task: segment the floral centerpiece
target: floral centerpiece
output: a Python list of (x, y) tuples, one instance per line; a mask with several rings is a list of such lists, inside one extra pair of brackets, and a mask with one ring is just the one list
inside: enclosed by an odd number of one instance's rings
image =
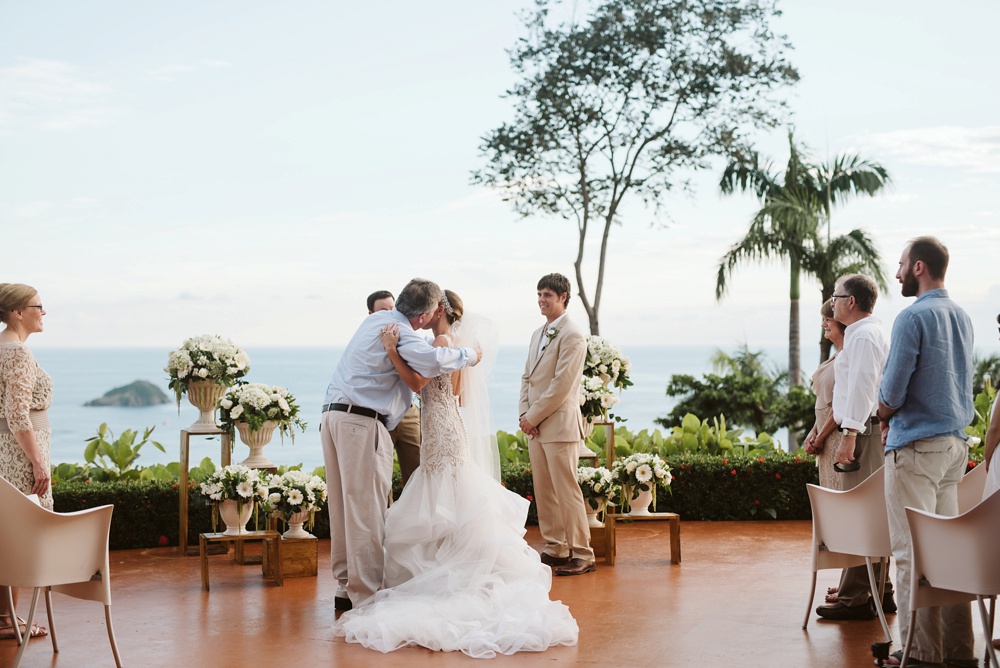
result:
[(244, 527), (249, 519), (249, 514), (258, 500), (262, 501), (267, 498), (268, 488), (259, 471), (238, 464), (218, 468), (200, 486), (201, 493), (213, 503), (213, 529), (217, 525), (221, 506), (234, 506), (239, 523), (229, 517), (227, 511), (223, 510), (223, 516), (228, 528), (226, 534), (232, 533), (232, 527)]
[[(271, 476), (268, 482), (267, 502), (271, 512), (282, 519), (290, 525), (289, 531), (290, 537), (302, 537), (301, 526), (304, 521), (310, 530), (313, 528), (315, 512), (321, 509), (327, 498), (327, 487), (322, 478), (299, 470), (290, 470), (284, 474)], [(299, 527), (298, 531), (294, 530), (295, 524)]]
[(626, 490), (625, 498), (632, 508), (632, 514), (647, 514), (649, 504), (655, 500), (655, 489), (657, 485), (666, 488), (672, 483), (672, 475), (666, 462), (657, 455), (649, 453), (635, 453), (626, 457), (616, 460), (612, 467), (612, 473), (614, 480)]
[(170, 375), (169, 388), (175, 391), (179, 409), (181, 395), (187, 393), (192, 382), (207, 381), (226, 387), (230, 386), (238, 379), (246, 375), (249, 370), (250, 357), (231, 341), (216, 335), (202, 335), (185, 340), (181, 348), (169, 353), (168, 363), (164, 370)]
[(598, 418), (602, 421), (607, 421), (609, 417), (620, 423), (624, 420), (608, 413), (609, 409), (620, 401), (617, 393), (633, 384), (629, 377), (631, 366), (629, 358), (625, 357), (619, 349), (602, 337), (596, 336), (587, 336), (587, 353), (581, 382), (580, 395), (581, 412), (589, 424)]
[(612, 472), (603, 467), (590, 467), (582, 466), (578, 468), (577, 479), (582, 491), (584, 499), (591, 510), (598, 512), (606, 505), (615, 505), (620, 491), (619, 487), (614, 480)]
[(241, 382), (229, 389), (219, 402), (221, 424), (223, 429), (232, 436), (238, 424), (245, 423), (250, 433), (262, 430), (267, 422), (275, 422), (272, 428), (277, 428), (283, 437), (288, 434), (294, 443), (294, 426), (303, 432), (307, 424), (298, 417), (300, 409), (295, 398), (286, 388), (259, 383), (249, 383)]

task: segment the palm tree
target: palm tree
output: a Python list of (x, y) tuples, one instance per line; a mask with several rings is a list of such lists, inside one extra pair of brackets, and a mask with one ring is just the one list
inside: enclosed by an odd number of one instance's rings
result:
[[(886, 284), (877, 251), (866, 235), (858, 230), (837, 239), (837, 245), (831, 237), (830, 216), (832, 207), (860, 194), (874, 196), (891, 182), (890, 176), (882, 166), (855, 155), (838, 155), (832, 163), (813, 164), (804, 160), (789, 131), (789, 159), (783, 175), (775, 174), (769, 162), (762, 163), (758, 155), (738, 156), (728, 164), (720, 182), (722, 194), (751, 190), (761, 199), (762, 207), (755, 215), (744, 238), (732, 246), (721, 259), (717, 276), (716, 297), (720, 301), (728, 289), (727, 281), (737, 266), (748, 261), (758, 262), (774, 259), (788, 260), (790, 266), (789, 359), (788, 368), (790, 385), (801, 385), (799, 314), (800, 280), (802, 273), (815, 275), (825, 282), (830, 274), (819, 275), (817, 268), (828, 267), (834, 271), (856, 266), (870, 272), (881, 286)], [(827, 234), (825, 244), (820, 235), (820, 229), (825, 223)], [(828, 297), (824, 282), (824, 299)]]

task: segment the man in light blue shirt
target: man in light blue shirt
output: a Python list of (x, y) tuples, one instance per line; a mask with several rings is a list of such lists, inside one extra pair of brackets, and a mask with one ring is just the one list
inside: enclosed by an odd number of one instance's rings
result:
[(327, 475), (332, 569), (338, 584), (334, 606), (342, 611), (371, 597), (382, 585), (384, 561), (383, 551), (384, 517), (391, 488), (393, 449), (388, 430), (396, 427), (410, 406), (412, 393), (389, 360), (381, 340), (381, 333), (387, 325), (399, 325), (398, 352), (411, 368), (426, 377), (433, 377), (477, 364), (482, 352), (472, 348), (435, 348), (414, 330), (430, 328), (443, 313), (442, 292), (434, 282), (413, 278), (400, 293), (394, 310), (380, 311), (369, 315), (355, 333), (341, 357), (325, 395), (321, 425), (321, 438)]
[(918, 610), (914, 628), (910, 628), (910, 598), (912, 563), (912, 543), (904, 508), (910, 507), (946, 516), (958, 515), (957, 486), (965, 473), (968, 457), (964, 428), (971, 423), (974, 413), (972, 390), (973, 329), (970, 318), (949, 296), (943, 285), (949, 259), (947, 248), (933, 237), (920, 237), (911, 241), (901, 255), (897, 275), (904, 297), (917, 296), (917, 300), (898, 315), (892, 331), (891, 346), (879, 390), (879, 415), (885, 447), (885, 481), (891, 545), (897, 562), (898, 622), (902, 646), (906, 645), (910, 633), (914, 633), (911, 657), (921, 662), (959, 666), (977, 666), (969, 603)]

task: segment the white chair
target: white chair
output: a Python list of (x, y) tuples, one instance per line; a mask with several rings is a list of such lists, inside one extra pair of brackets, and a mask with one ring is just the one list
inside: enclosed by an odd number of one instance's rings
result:
[(966, 512), (981, 503), (987, 476), (986, 467), (982, 462), (971, 471), (966, 474), (957, 486), (959, 514)]
[[(837, 491), (809, 484), (807, 488), (812, 509), (813, 523), (812, 560), (812, 583), (805, 617), (802, 628), (806, 629), (811, 613), (816, 591), (817, 571), (825, 569), (839, 569), (866, 564), (874, 603), (888, 644), (892, 642), (882, 605), (882, 595), (892, 550), (890, 544), (883, 468), (879, 468), (871, 476), (851, 490)], [(872, 562), (873, 558), (883, 563), (880, 580), (876, 585)]]
[[(34, 589), (30, 610), (27, 619), (27, 630), (32, 626), (40, 592), (44, 589), (48, 617), (49, 631), (54, 653), (59, 651), (53, 612), (51, 592), (55, 591), (76, 598), (98, 601), (104, 604), (107, 630), (116, 665), (122, 667), (114, 634), (110, 609), (111, 599), (108, 548), (108, 540), (113, 506), (109, 505), (72, 513), (55, 513), (38, 506), (7, 481), (0, 477), (0, 585), (11, 587), (30, 587)], [(13, 665), (17, 668), (28, 644), (15, 622), (15, 633), (20, 646)], [(8, 606), (13, 610), (13, 598), (8, 589)]]
[[(997, 666), (997, 658), (991, 642), (995, 608), (995, 597), (1000, 594), (1000, 570), (997, 566), (997, 556), (1000, 552), (1000, 494), (994, 494), (969, 511), (954, 517), (945, 517), (912, 508), (905, 508), (912, 538), (913, 560), (910, 603), (910, 629), (915, 628), (916, 612), (918, 608), (956, 604), (973, 600), (977, 600), (987, 645), (987, 659)], [(902, 666), (907, 664), (914, 634), (910, 632), (904, 651)], [(991, 598), (990, 612), (986, 610), (984, 598)]]

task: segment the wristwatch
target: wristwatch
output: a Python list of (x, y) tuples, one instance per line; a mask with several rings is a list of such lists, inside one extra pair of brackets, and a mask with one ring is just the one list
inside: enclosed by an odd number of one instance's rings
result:
[(858, 430), (846, 428), (841, 428), (841, 432), (845, 437), (850, 436), (857, 436), (859, 432)]

